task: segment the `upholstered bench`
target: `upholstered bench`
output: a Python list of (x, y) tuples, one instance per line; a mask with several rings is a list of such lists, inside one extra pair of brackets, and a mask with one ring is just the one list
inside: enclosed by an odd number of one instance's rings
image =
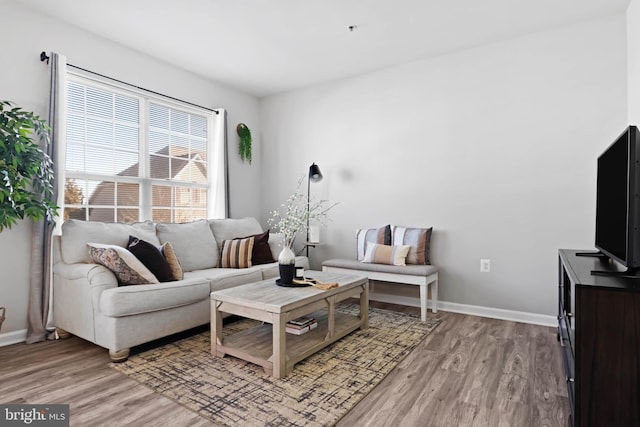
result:
[(356, 274), (366, 276), (371, 280), (375, 280), (420, 286), (420, 296), (421, 320), (426, 322), (427, 312), (427, 298), (429, 287), (431, 291), (432, 312), (437, 313), (438, 291), (438, 268), (432, 265), (410, 265), (401, 266), (382, 264), (366, 263), (355, 260), (339, 259), (333, 259), (322, 262), (322, 271), (337, 272), (348, 274)]

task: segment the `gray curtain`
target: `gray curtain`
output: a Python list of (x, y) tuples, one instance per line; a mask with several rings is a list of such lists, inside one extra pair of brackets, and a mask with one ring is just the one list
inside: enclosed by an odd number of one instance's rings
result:
[[(53, 327), (49, 325), (51, 300), (52, 295), (51, 288), (52, 265), (51, 258), (52, 237), (55, 224), (45, 221), (33, 222), (32, 231), (32, 246), (30, 270), (30, 281), (28, 311), (28, 325), (26, 343), (33, 343), (54, 338)], [(66, 72), (66, 57), (50, 52), (50, 82), (48, 123), (51, 128), (49, 145), (41, 148), (53, 159), (54, 177), (55, 177), (53, 198), (60, 204), (59, 191), (60, 184), (59, 163), (58, 148), (65, 145), (61, 140), (64, 136), (64, 96)]]

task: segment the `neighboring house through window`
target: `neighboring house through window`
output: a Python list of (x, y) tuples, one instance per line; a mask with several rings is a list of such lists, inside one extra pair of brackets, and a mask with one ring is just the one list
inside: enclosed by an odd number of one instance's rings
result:
[(215, 112), (174, 101), (145, 91), (133, 89), (69, 72), (67, 76), (67, 109), (64, 218), (109, 222), (133, 222), (150, 219), (156, 222), (184, 222), (213, 217), (224, 217), (226, 195), (214, 194), (225, 189), (224, 182), (224, 119), (217, 117)]

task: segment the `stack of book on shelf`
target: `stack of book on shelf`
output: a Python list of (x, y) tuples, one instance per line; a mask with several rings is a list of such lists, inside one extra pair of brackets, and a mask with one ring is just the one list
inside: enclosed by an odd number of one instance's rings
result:
[(290, 320), (286, 325), (286, 332), (291, 334), (300, 335), (304, 334), (317, 327), (318, 323), (316, 319), (309, 317), (301, 317), (296, 319)]

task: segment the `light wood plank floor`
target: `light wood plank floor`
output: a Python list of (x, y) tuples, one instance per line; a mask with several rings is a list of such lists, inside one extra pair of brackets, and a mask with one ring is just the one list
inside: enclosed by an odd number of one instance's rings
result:
[[(438, 328), (349, 413), (336, 425), (340, 427), (361, 426), (566, 426), (569, 408), (559, 347), (556, 340), (555, 329), (551, 328), (443, 312), (435, 314), (443, 321)], [(107, 366), (109, 362), (107, 351), (83, 340), (74, 337), (66, 340), (52, 341), (32, 345), (20, 344), (0, 348), (0, 403), (67, 403), (71, 405), (71, 426), (206, 426), (210, 423), (189, 410), (139, 384)], [(375, 306), (420, 314), (418, 309), (371, 302)]]

